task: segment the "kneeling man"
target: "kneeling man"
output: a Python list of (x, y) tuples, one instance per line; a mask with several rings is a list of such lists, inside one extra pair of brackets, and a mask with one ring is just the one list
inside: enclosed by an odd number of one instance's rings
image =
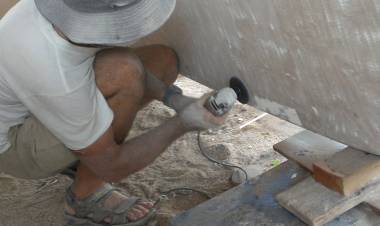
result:
[[(176, 53), (168, 47), (156, 45), (133, 49), (126, 47), (137, 40), (150, 34), (162, 26), (169, 18), (175, 7), (175, 0), (22, 0), (0, 20), (0, 171), (20, 178), (33, 179), (45, 178), (60, 173), (68, 168), (75, 168), (75, 181), (67, 191), (65, 207), (65, 217), (67, 224), (72, 226), (79, 225), (144, 225), (155, 213), (152, 202), (133, 197), (128, 197), (113, 188), (109, 183), (121, 180), (151, 164), (172, 142), (187, 132), (209, 128), (220, 125), (224, 122), (224, 118), (215, 117), (203, 108), (204, 98), (196, 100), (183, 96), (180, 90), (171, 84), (177, 79), (179, 62)], [(160, 100), (179, 113), (162, 125), (145, 134), (124, 142), (137, 113), (141, 108), (154, 99)]]

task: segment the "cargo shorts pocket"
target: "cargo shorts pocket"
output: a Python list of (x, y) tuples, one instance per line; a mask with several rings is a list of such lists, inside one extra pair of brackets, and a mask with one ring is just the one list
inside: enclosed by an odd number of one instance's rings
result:
[(39, 121), (39, 120), (32, 116), (25, 120), (24, 124), (11, 128), (9, 132), (9, 138), (11, 142), (11, 146), (4, 154), (0, 155), (0, 170), (15, 177), (26, 179), (40, 179), (49, 177), (55, 175), (79, 160), (78, 158), (43, 125)]

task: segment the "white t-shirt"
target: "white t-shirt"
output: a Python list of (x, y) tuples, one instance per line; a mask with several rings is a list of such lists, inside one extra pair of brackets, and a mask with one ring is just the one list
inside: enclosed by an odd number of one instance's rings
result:
[(111, 125), (113, 118), (113, 114), (106, 101), (96, 86), (93, 65), (95, 53), (100, 49), (79, 47), (68, 42), (57, 34), (50, 23), (41, 15), (35, 5), (34, 0), (22, 0), (0, 20), (0, 153), (5, 152), (10, 146), (7, 135), (10, 127), (20, 124), (31, 114), (41, 121), (53, 134), (69, 148), (73, 150), (79, 150), (87, 147), (95, 142)]

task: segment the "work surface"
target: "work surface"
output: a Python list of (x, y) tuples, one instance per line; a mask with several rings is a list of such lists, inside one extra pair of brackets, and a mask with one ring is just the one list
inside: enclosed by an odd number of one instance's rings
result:
[[(276, 194), (289, 188), (309, 176), (308, 172), (293, 162), (287, 162), (264, 174), (260, 177), (227, 192), (199, 206), (176, 217), (172, 223), (172, 226), (238, 226), (242, 225), (247, 226), (263, 225), (284, 226), (297, 226), (306, 225), (280, 206), (275, 199)], [(326, 225), (329, 226), (375, 226), (380, 224), (380, 218), (365, 205), (360, 205)]]
[(250, 103), (258, 108), (310, 130), (353, 147), (374, 153), (380, 154), (380, 86), (380, 3), (376, 0), (287, 0), (275, 1), (253, 0), (178, 0), (178, 5), (173, 17), (162, 30), (148, 39), (147, 43), (161, 43), (169, 45), (177, 50), (181, 59), (181, 72), (189, 77), (213, 88), (219, 88), (227, 86), (231, 77), (237, 76), (245, 83), (249, 90), (251, 97)]

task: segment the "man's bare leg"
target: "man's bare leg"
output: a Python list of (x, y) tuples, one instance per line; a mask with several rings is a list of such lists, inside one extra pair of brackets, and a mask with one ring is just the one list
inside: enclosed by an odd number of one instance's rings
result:
[[(110, 49), (102, 51), (97, 55), (94, 67), (95, 68), (96, 80), (98, 87), (106, 98), (109, 105), (114, 113), (114, 120), (112, 125), (117, 143), (122, 143), (126, 138), (138, 111), (140, 110), (142, 106), (154, 99), (162, 99), (165, 91), (163, 87), (172, 84), (176, 79), (178, 75), (178, 61), (175, 52), (166, 47), (160, 46), (147, 46), (133, 51), (123, 48)], [(101, 187), (105, 185), (104, 181), (100, 179), (90, 170), (84, 165), (80, 163), (74, 184), (73, 190), (78, 199), (83, 199), (89, 196)], [(129, 211), (128, 218), (133, 221), (144, 217), (152, 207), (152, 203), (148, 202), (142, 202)], [(162, 82), (148, 84), (145, 74), (145, 70), (148, 70)], [(117, 205), (120, 199), (126, 199), (116, 192), (113, 198), (114, 202), (109, 205)], [(69, 207), (68, 211), (73, 212)]]

